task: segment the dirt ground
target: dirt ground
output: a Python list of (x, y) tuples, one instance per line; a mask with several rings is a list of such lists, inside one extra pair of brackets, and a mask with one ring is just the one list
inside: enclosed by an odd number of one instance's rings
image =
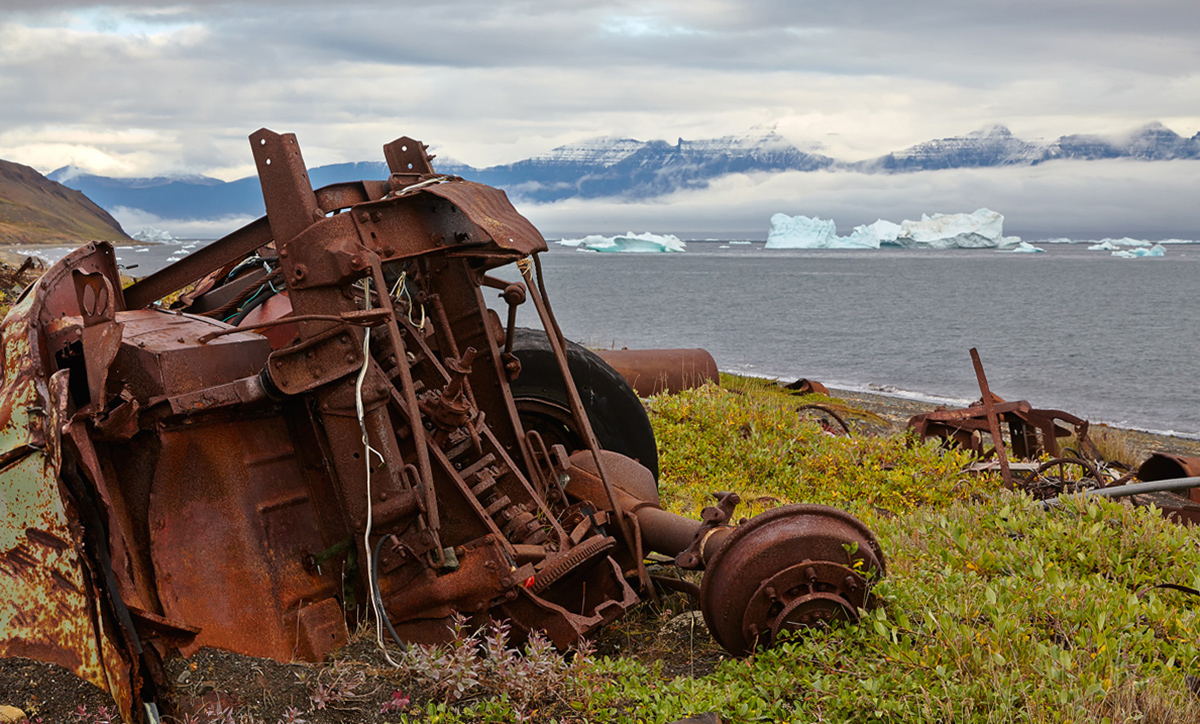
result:
[[(323, 664), (281, 663), (208, 648), (187, 659), (175, 658), (166, 665), (174, 689), (159, 701), (165, 712), (173, 712), (164, 721), (194, 724), (225, 724), (229, 722), (334, 724), (379, 724), (397, 721), (401, 712), (419, 718), (427, 702), (444, 700), (428, 681), (396, 672), (385, 660), (370, 630), (362, 630)], [(702, 676), (712, 672), (726, 655), (709, 635), (700, 614), (682, 594), (664, 595), (660, 605), (647, 603), (631, 611), (623, 620), (599, 633), (593, 644), (596, 655), (621, 655), (661, 664), (663, 676)], [(117, 724), (115, 704), (106, 693), (57, 666), (18, 658), (0, 659), (0, 702), (22, 709), (33, 723)], [(571, 713), (559, 699), (552, 697), (538, 703), (542, 720)], [(486, 689), (466, 697), (463, 702), (498, 695)]]

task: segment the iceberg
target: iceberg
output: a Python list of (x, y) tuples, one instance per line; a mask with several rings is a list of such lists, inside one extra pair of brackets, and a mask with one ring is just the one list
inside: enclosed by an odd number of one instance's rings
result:
[(686, 243), (673, 235), (658, 235), (650, 233), (637, 234), (629, 232), (622, 236), (607, 237), (599, 235), (591, 235), (577, 239), (563, 239), (556, 242), (562, 246), (573, 247), (581, 251), (610, 252), (658, 253), (669, 252), (686, 252)]
[(779, 213), (771, 217), (771, 227), (765, 249), (877, 249), (883, 246), (940, 249), (963, 248), (994, 248), (1019, 244), (1021, 240), (1017, 237), (1003, 237), (1003, 215), (983, 207), (972, 213), (922, 215), (920, 221), (906, 220), (899, 224), (881, 219), (871, 224), (856, 226), (849, 236), (838, 237), (834, 221)]
[(825, 220), (815, 217), (811, 218), (803, 215), (791, 216), (781, 213), (771, 216), (771, 228), (765, 245), (765, 249), (827, 249), (837, 242), (836, 225), (832, 220)]
[(985, 208), (969, 213), (923, 215), (920, 221), (905, 221), (900, 224), (901, 230), (894, 243), (904, 248), (928, 248), (939, 249), (962, 248), (994, 248), (1007, 243), (1016, 243), (1019, 239), (1002, 236), (1003, 215)]
[(1165, 248), (1160, 244), (1156, 244), (1148, 249), (1144, 247), (1138, 247), (1128, 250), (1111, 251), (1112, 256), (1122, 258), (1165, 257)]
[(145, 242), (168, 242), (175, 241), (175, 238), (168, 232), (164, 230), (152, 227), (145, 227), (131, 236), (135, 240)]
[(1105, 239), (1100, 242), (1087, 247), (1088, 250), (1097, 251), (1116, 251), (1120, 248), (1109, 239)]
[(1034, 253), (1045, 252), (1046, 250), (1033, 245), (1024, 241), (1019, 241), (1016, 246), (1009, 248), (997, 249), (997, 252), (1004, 253)]

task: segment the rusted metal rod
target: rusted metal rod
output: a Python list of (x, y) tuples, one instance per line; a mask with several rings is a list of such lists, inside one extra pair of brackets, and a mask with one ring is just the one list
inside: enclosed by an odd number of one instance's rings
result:
[[(617, 494), (606, 471), (599, 443), (592, 428), (568, 365), (562, 334), (551, 311), (542, 285), (540, 259), (536, 254), (532, 256), (538, 279), (534, 279), (535, 271), (527, 266), (522, 271), (526, 284), (540, 317), (563, 379), (572, 413), (588, 448), (595, 460), (599, 477), (603, 484), (608, 500), (614, 511), (620, 511)], [(625, 545), (632, 551), (636, 546), (636, 539), (623, 515), (617, 513), (615, 517)]]
[[(1173, 492), (1200, 488), (1200, 477), (1187, 477), (1156, 481), (1136, 483), (1119, 486), (1084, 490), (1071, 494), (1083, 497), (1121, 498), (1139, 494), (1161, 492)], [(1061, 496), (1050, 498), (1043, 501), (1043, 506), (1050, 507), (1059, 505), (1062, 498), (1072, 496)]]
[(978, 352), (976, 348), (971, 348), (970, 353), (982, 394), (982, 400), (989, 427), (1004, 483), (1007, 488), (1013, 488), (1013, 482), (1004, 443), (990, 390)]

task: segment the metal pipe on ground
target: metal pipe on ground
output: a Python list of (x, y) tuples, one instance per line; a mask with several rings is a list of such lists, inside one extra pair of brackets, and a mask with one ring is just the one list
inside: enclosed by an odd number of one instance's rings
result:
[(703, 385), (706, 381), (719, 382), (719, 375), (715, 361), (710, 353), (703, 349), (669, 349), (635, 350), (622, 349), (618, 350), (596, 350), (596, 354), (622, 375), (642, 398), (664, 393), (672, 394)]
[[(1104, 488), (1085, 490), (1075, 494), (1084, 497), (1118, 498), (1141, 494), (1163, 492), (1175, 492), (1200, 488), (1200, 477), (1185, 477)], [(1048, 508), (1059, 504), (1060, 498), (1056, 497), (1043, 500), (1044, 506)]]

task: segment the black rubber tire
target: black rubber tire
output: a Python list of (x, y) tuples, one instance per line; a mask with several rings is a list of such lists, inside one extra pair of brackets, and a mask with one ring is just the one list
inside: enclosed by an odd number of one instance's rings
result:
[[(566, 346), (568, 365), (592, 427), (601, 448), (620, 453), (638, 461), (658, 478), (658, 456), (653, 430), (646, 411), (636, 393), (624, 378), (596, 354), (568, 340)], [(561, 441), (571, 452), (586, 447), (570, 419), (566, 388), (545, 331), (518, 327), (515, 331), (513, 352), (521, 363), (521, 374), (510, 386), (524, 427), (540, 432), (548, 445)]]

